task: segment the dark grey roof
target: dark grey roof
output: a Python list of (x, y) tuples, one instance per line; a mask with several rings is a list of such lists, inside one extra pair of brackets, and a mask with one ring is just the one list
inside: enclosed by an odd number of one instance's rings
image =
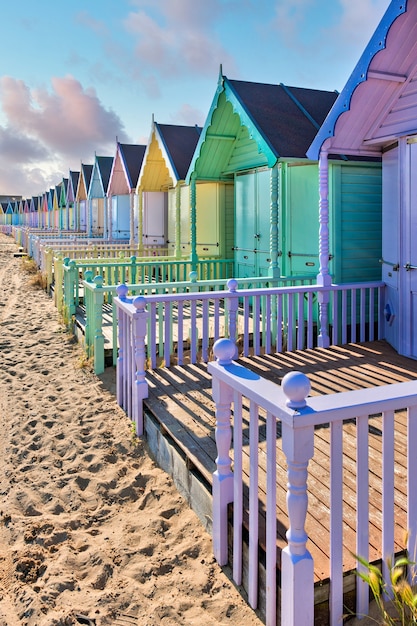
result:
[(93, 165), (91, 164), (82, 164), (82, 169), (85, 183), (87, 192), (89, 188), (93, 169)]
[(80, 173), (79, 171), (70, 171), (70, 176), (73, 190), (76, 192), (78, 185), (78, 184)]
[(135, 188), (137, 184), (140, 171), (146, 149), (146, 145), (126, 144), (119, 144), (120, 152), (126, 168), (129, 179), (129, 185), (131, 189)]
[(160, 124), (156, 124), (158, 128), (161, 138), (165, 145), (166, 151), (170, 156), (172, 164), (177, 172), (178, 180), (184, 180), (191, 162), (202, 128), (198, 126), (188, 126)]
[(269, 84), (257, 83), (227, 79), (231, 88), (256, 125), (279, 157), (305, 157), (307, 150), (337, 97), (337, 92), (295, 87), (289, 87), (282, 84)]
[(114, 157), (110, 156), (96, 156), (97, 165), (100, 172), (101, 180), (103, 185), (103, 189), (105, 194), (107, 193), (110, 176), (114, 159)]

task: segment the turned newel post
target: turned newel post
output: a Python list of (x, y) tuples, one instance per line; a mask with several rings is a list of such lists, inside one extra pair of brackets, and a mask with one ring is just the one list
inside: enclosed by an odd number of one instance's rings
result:
[[(116, 365), (116, 392), (117, 402), (119, 406), (124, 407), (125, 398), (124, 397), (123, 377), (124, 357), (124, 344), (126, 329), (125, 330), (126, 322), (126, 316), (120, 306), (117, 306), (117, 317), (118, 339), (119, 347)], [(122, 284), (116, 288), (117, 295), (121, 302), (127, 301), (128, 288), (126, 285)]]
[[(217, 449), (216, 469), (213, 475), (213, 485), (212, 489), (213, 501), (213, 549), (214, 555), (220, 566), (228, 563), (228, 504), (233, 501), (233, 474), (231, 468), (230, 450), (232, 437), (231, 422), (231, 407), (233, 396), (233, 390), (227, 385), (220, 381), (217, 377), (213, 377), (213, 385), (212, 389), (213, 397), (216, 407), (216, 420), (215, 437)], [(232, 363), (236, 348), (234, 342), (227, 338), (223, 338), (216, 341), (213, 347), (214, 354), (219, 365), (225, 366)]]
[(297, 418), (306, 406), (306, 399), (310, 390), (310, 383), (308, 377), (299, 372), (291, 372), (283, 377), (282, 388), (287, 399), (287, 408), (294, 410), (292, 422), (282, 422), (282, 445), (287, 461), (287, 505), (289, 521), (289, 527), (286, 534), (288, 545), (282, 552), (282, 626), (313, 625), (314, 621), (314, 565), (313, 560), (306, 546), (308, 538), (305, 528), (305, 524), (308, 506), (307, 486), (308, 464), (314, 453), (314, 426), (305, 426), (297, 427)]
[[(319, 273), (317, 277), (317, 284), (322, 287), (330, 287), (331, 283), (331, 277), (329, 273), (329, 203), (328, 196), (329, 192), (328, 177), (328, 155), (326, 150), (322, 150), (320, 154), (319, 163), (319, 260), (320, 266)], [(318, 345), (325, 348), (329, 347), (330, 343), (328, 332), (328, 316), (329, 296), (330, 294), (328, 290), (323, 290), (318, 292), (319, 311), (319, 328)]]
[(146, 363), (146, 349), (145, 342), (148, 313), (146, 310), (146, 298), (143, 296), (138, 296), (132, 301), (136, 311), (134, 315), (132, 332), (133, 336), (135, 367), (136, 369), (134, 377), (132, 418), (136, 425), (136, 432), (138, 436), (142, 436), (143, 432), (143, 400), (148, 397), (148, 384), (146, 380), (146, 373), (145, 369)]

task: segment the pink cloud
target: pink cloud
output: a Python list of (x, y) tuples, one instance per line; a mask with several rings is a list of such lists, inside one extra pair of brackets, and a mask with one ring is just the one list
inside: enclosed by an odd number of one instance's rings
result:
[(93, 89), (84, 89), (80, 83), (71, 76), (52, 79), (52, 91), (42, 88), (31, 90), (21, 81), (10, 77), (3, 77), (0, 81), (0, 88), (2, 107), (10, 126), (38, 140), (52, 151), (68, 156), (77, 154), (81, 157), (86, 151), (97, 150), (110, 145), (114, 145), (116, 136), (122, 141), (127, 139), (121, 119), (112, 111), (104, 108)]
[(119, 117), (112, 111), (104, 107), (93, 89), (84, 87), (71, 76), (52, 78), (51, 89), (43, 88), (31, 89), (21, 80), (5, 76), (0, 79), (0, 102), (6, 122), (0, 128), (0, 188), (6, 189), (5, 193), (11, 193), (30, 196), (39, 193), (61, 181), (63, 176), (67, 176), (70, 168), (77, 169), (81, 161), (93, 162), (94, 154), (114, 155), (117, 137), (122, 142), (130, 140)]

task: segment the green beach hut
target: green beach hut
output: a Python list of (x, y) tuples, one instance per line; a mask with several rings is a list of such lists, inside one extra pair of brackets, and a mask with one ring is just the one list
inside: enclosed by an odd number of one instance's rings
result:
[[(235, 277), (242, 278), (254, 276), (289, 277), (315, 277), (319, 270), (319, 217), (317, 208), (319, 193), (318, 162), (307, 159), (306, 152), (338, 95), (334, 92), (286, 86), (282, 84), (265, 84), (229, 79), (220, 71), (216, 92), (186, 177), (191, 190), (191, 222), (195, 224), (195, 242), (191, 241), (191, 250), (220, 245), (224, 258), (234, 258)], [(381, 159), (353, 159), (338, 155), (329, 161), (329, 213), (330, 269), (334, 282), (349, 282), (380, 278), (381, 230)], [(363, 246), (362, 237), (366, 237), (367, 245)]]

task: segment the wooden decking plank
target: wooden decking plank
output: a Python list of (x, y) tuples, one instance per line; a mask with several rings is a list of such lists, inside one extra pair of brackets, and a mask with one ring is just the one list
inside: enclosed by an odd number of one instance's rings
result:
[[(240, 358), (238, 362), (261, 375), (280, 384), (285, 373), (295, 370), (302, 371), (310, 377), (312, 387), (311, 396), (417, 379), (417, 363), (399, 356), (384, 342), (377, 341), (370, 344), (334, 346), (329, 349), (316, 349), (289, 353)], [(166, 420), (168, 432), (172, 429), (177, 442), (186, 451), (190, 445), (190, 458), (210, 483), (217, 453), (214, 439), (215, 407), (211, 393), (211, 378), (204, 363), (173, 367), (162, 373), (148, 372), (150, 383), (150, 398), (146, 401), (163, 424)], [(315, 433), (315, 455), (309, 465), (309, 509), (306, 524), (316, 542), (308, 541), (315, 560), (315, 579), (323, 581), (328, 577), (329, 565), (328, 560), (329, 478), (329, 436), (329, 429), (324, 428)], [(345, 427), (344, 443), (345, 449), (344, 479), (347, 513), (344, 543), (345, 566), (349, 569), (356, 567), (351, 553), (355, 553), (356, 499), (356, 429), (352, 423)], [(376, 540), (381, 532), (381, 499), (380, 456), (382, 452), (381, 418), (376, 416), (370, 419), (370, 486), (371, 534), (370, 555), (376, 556)], [(396, 488), (395, 501), (396, 513), (395, 542), (402, 550), (402, 512), (406, 505), (406, 483), (403, 479), (406, 445), (406, 416), (396, 417), (395, 466), (396, 474)], [(279, 550), (286, 544), (285, 533), (288, 523), (286, 508), (286, 464), (284, 454), (280, 451), (277, 457), (279, 480), (277, 484), (277, 520), (278, 524), (277, 543)], [(259, 454), (260, 507), (261, 511), (260, 538), (263, 545), (265, 521), (264, 514), (265, 496), (266, 454), (264, 448), (264, 416), (260, 415), (259, 428), (260, 435)], [(248, 405), (244, 409), (244, 479), (247, 483), (249, 460), (247, 453)], [(248, 502), (245, 494), (244, 507), (244, 518), (247, 525)], [(160, 412), (161, 400), (164, 408)]]

